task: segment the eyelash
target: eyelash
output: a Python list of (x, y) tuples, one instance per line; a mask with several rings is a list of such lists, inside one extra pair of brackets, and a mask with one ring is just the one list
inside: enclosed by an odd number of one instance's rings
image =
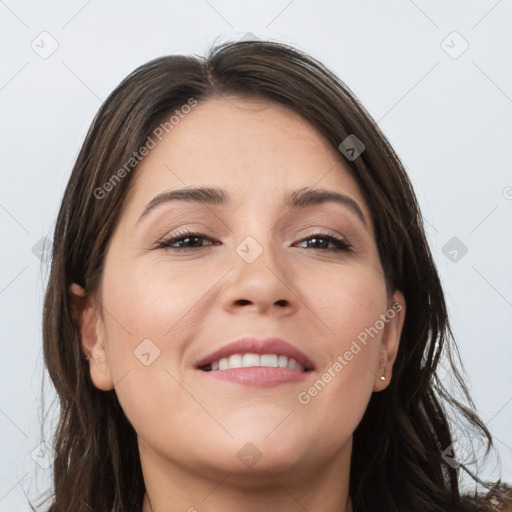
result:
[[(172, 244), (179, 242), (187, 238), (191, 238), (196, 237), (212, 241), (210, 238), (202, 233), (183, 231), (176, 235), (172, 235), (171, 237), (164, 239), (157, 243), (156, 247), (159, 248), (168, 249), (178, 251), (190, 251), (201, 248), (206, 246), (194, 247), (172, 247)], [(353, 253), (353, 246), (347, 240), (341, 239), (331, 234), (326, 234), (316, 233), (300, 241), (299, 244), (309, 240), (316, 239), (326, 240), (334, 244), (337, 248), (333, 249), (318, 249), (322, 251), (338, 253)]]

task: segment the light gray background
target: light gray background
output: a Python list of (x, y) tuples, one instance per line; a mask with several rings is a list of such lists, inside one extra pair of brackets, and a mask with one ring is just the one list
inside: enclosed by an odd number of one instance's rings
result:
[[(36, 450), (42, 440), (40, 390), (42, 376), (41, 323), (42, 298), (48, 265), (34, 254), (33, 247), (44, 237), (51, 238), (61, 196), (89, 124), (102, 101), (129, 72), (151, 58), (170, 53), (204, 53), (211, 42), (244, 37), (247, 32), (293, 44), (325, 62), (349, 85), (380, 125), (409, 170), (426, 222), (428, 235), (446, 293), (453, 328), (479, 414), (495, 436), (505, 481), (512, 482), (512, 174), (511, 170), (512, 134), (512, 1), (365, 1), (351, 2), (286, 0), (241, 2), (214, 0), (128, 2), (75, 1), (51, 2), (0, 0), (0, 37), (3, 57), (0, 75), (2, 182), (0, 193), (1, 260), (0, 273), (0, 324), (2, 351), (0, 362), (0, 511), (29, 510), (25, 495), (32, 497), (49, 486), (50, 469), (44, 468), (49, 452)], [(496, 477), (499, 468), (492, 465), (484, 476)], [(455, 236), (459, 247), (445, 245)], [(55, 395), (47, 385), (47, 402)], [(460, 242), (467, 246), (467, 254), (460, 252)]]

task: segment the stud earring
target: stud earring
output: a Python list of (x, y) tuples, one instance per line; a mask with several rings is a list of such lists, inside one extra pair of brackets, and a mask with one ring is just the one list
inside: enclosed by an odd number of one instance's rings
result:
[(385, 376), (381, 376), (380, 379), (380, 380), (385, 381), (386, 379), (386, 377)]

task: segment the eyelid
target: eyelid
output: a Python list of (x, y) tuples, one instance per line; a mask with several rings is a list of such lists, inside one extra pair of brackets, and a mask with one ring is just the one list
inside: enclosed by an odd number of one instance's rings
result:
[(324, 227), (316, 226), (318, 227), (309, 227), (296, 233), (293, 237), (295, 239), (299, 238), (302, 239), (316, 235), (328, 236), (350, 243), (352, 242), (352, 237), (346, 235), (341, 232), (331, 229)]
[(307, 234), (301, 235), (299, 240), (294, 243), (301, 243), (307, 240), (314, 238), (326, 239), (333, 243), (343, 247), (342, 251), (349, 252), (355, 252), (355, 248), (350, 238), (328, 229), (316, 228)]
[[(204, 227), (196, 229), (192, 228), (181, 228), (175, 231), (165, 235), (156, 242), (158, 243), (174, 238), (177, 238), (183, 236), (201, 236), (213, 238), (213, 235), (209, 235)], [(317, 235), (330, 236), (345, 241), (350, 242), (350, 238), (344, 235), (327, 228), (315, 227), (317, 228), (308, 228), (308, 232), (300, 235), (296, 235), (292, 238), (299, 238), (303, 239), (309, 236)]]
[[(214, 238), (208, 235), (201, 230), (192, 230), (188, 228), (183, 228), (170, 234), (161, 239), (155, 244), (154, 248), (186, 253), (201, 249), (205, 247), (219, 245)], [(335, 247), (330, 249), (322, 248), (310, 248), (308, 247), (302, 248), (308, 251), (328, 253), (337, 253), (351, 254), (356, 252), (353, 244), (348, 238), (329, 229), (315, 228), (310, 228), (311, 232), (300, 237), (294, 237), (299, 239), (294, 242), (293, 246), (314, 239), (326, 240), (331, 245)], [(198, 247), (173, 247), (172, 244), (179, 242), (184, 239), (194, 237), (211, 242), (209, 245), (202, 245)]]
[(202, 228), (195, 229), (189, 228), (181, 228), (177, 230), (165, 235), (158, 240), (154, 245), (155, 248), (162, 247), (162, 244), (177, 239), (187, 237), (196, 236), (206, 238), (213, 242), (213, 237), (208, 234), (206, 229)]
[(328, 236), (331, 236), (342, 239), (347, 239), (348, 241), (348, 237), (338, 232), (332, 230), (328, 228), (317, 227), (314, 227), (310, 228), (306, 228), (306, 230), (305, 234), (297, 235), (295, 236), (305, 237), (320, 234)]

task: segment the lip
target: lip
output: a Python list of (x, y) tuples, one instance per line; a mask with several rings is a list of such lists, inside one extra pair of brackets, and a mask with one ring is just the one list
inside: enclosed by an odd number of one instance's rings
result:
[(212, 378), (223, 381), (234, 382), (240, 384), (261, 387), (268, 387), (283, 384), (297, 383), (298, 382), (302, 383), (311, 377), (313, 371), (304, 372), (285, 368), (263, 367), (245, 367), (243, 368), (229, 369), (225, 370), (205, 371), (198, 370), (207, 378)]
[[(260, 355), (265, 354), (276, 354), (295, 359), (300, 365), (309, 370), (314, 370), (314, 364), (306, 354), (282, 338), (276, 337), (272, 337), (261, 339), (250, 336), (244, 336), (233, 341), (206, 356), (197, 362), (196, 370), (211, 363), (230, 356), (234, 354), (245, 353), (252, 353)], [(278, 370), (285, 370), (284, 374), (296, 374), (301, 375), (309, 372), (300, 372), (279, 368), (255, 367), (226, 370), (216, 370), (208, 373), (236, 372), (239, 370), (250, 370), (256, 369), (274, 370), (277, 376)], [(260, 372), (263, 376), (265, 372)], [(272, 373), (266, 372), (269, 375)]]

